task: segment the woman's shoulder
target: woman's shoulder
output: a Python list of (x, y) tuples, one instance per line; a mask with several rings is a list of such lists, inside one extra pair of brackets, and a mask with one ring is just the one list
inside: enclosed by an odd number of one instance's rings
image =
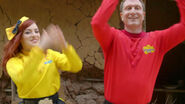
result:
[(11, 63), (9, 62), (13, 63), (21, 61), (21, 60), (20, 56), (15, 56), (11, 58), (8, 60), (8, 63)]

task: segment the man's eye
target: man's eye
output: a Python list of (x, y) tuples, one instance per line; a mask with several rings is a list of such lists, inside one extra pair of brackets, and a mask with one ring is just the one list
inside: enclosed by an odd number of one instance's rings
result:
[(133, 9), (130, 7), (125, 8), (128, 10), (129, 10)]
[(135, 7), (136, 10), (140, 10), (141, 8), (138, 6)]

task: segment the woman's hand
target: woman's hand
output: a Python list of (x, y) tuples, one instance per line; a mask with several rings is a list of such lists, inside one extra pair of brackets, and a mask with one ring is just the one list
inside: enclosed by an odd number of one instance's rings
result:
[(57, 32), (60, 38), (60, 39), (61, 44), (60, 42), (62, 49), (66, 49), (67, 48), (67, 44), (64, 36), (62, 31), (58, 25), (56, 26)]
[(43, 30), (43, 33), (41, 37), (40, 47), (44, 50), (48, 49), (52, 49), (60, 51), (63, 49), (67, 48), (67, 44), (62, 31), (59, 26), (58, 26), (51, 24), (45, 29), (47, 30)]
[(45, 32), (47, 31), (43, 29), (41, 37), (40, 41), (41, 39), (39, 46), (39, 47), (44, 51), (51, 47), (51, 42), (52, 44), (50, 37), (49, 37), (47, 32)]

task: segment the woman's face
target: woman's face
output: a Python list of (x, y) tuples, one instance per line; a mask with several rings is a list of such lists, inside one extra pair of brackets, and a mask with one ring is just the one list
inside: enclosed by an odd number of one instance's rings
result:
[(38, 27), (34, 22), (33, 24), (26, 28), (23, 33), (21, 41), (21, 46), (22, 44), (23, 49), (29, 51), (32, 47), (37, 46), (39, 45), (40, 41), (40, 33)]

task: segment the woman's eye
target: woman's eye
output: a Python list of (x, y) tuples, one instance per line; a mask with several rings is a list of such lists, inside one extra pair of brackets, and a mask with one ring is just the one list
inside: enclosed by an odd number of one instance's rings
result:
[(38, 29), (37, 31), (36, 29), (35, 33), (39, 33)]
[(25, 32), (25, 34), (30, 34), (32, 32)]

